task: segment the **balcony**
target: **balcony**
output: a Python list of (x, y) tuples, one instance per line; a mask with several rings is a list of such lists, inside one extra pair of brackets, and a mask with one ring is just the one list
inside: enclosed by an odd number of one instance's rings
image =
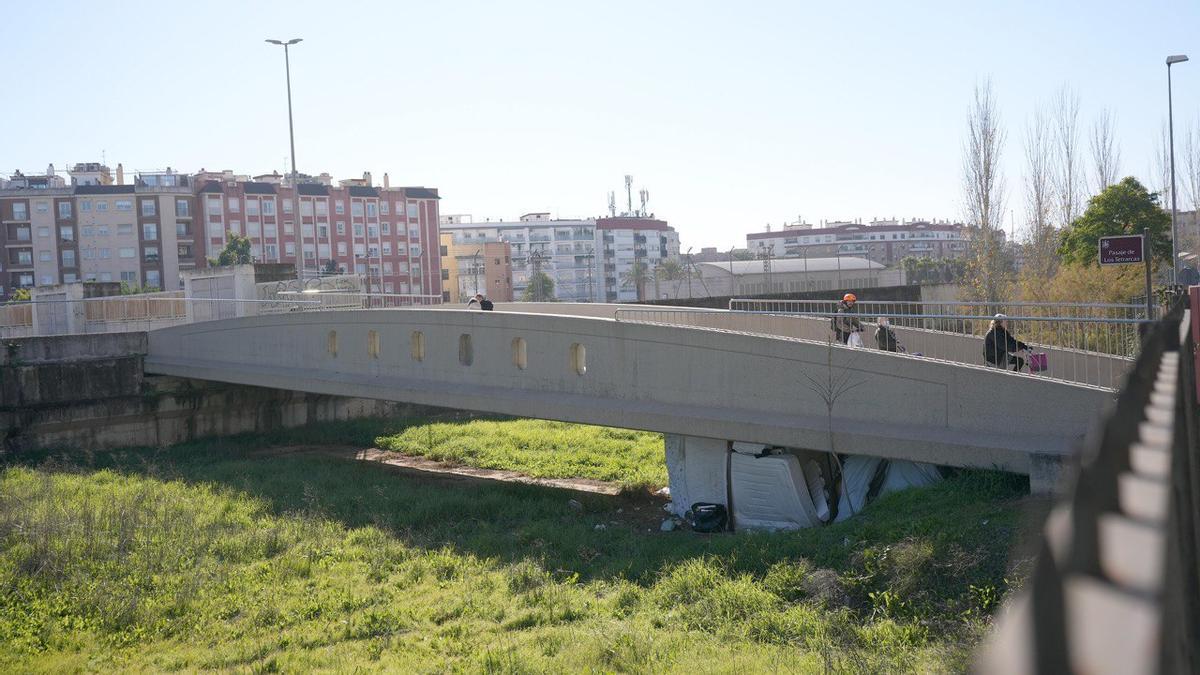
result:
[(144, 262), (150, 264), (157, 264), (160, 260), (160, 256), (156, 254), (148, 254), (144, 256)]

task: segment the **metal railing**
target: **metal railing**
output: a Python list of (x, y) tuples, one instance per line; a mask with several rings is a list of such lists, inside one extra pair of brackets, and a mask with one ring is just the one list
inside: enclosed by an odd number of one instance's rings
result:
[[(1148, 331), (1140, 353), (1112, 409), (1085, 445), (1072, 486), (1047, 518), (1036, 564), (1022, 591), (1006, 602), (976, 665), (980, 673), (1200, 673), (1200, 463), (1195, 359), (1197, 345), (1190, 312), (1178, 306)], [(1192, 288), (1192, 312), (1200, 305), (1200, 288)]]
[[(974, 335), (985, 335), (995, 314), (1009, 315), (1011, 321), (1019, 318), (1032, 322), (1022, 327), (1025, 341), (1087, 351), (1095, 351), (1129, 357), (1137, 353), (1139, 343), (1138, 324), (1147, 320), (1145, 305), (1105, 303), (972, 302), (859, 301), (855, 307), (856, 315), (866, 321), (886, 316), (895, 325)], [(823, 316), (837, 311), (838, 300), (774, 300), (730, 299), (730, 310), (761, 313), (817, 315)]]
[[(1028, 352), (1017, 355), (1022, 361), (1007, 366), (1021, 365), (1021, 372), (1034, 376), (1115, 390), (1133, 362), (1129, 354), (1136, 352), (1139, 320), (1077, 317), (1037, 317), (1015, 316), (1009, 318), (1008, 325), (1014, 336), (1029, 346)], [(800, 314), (780, 314), (692, 308), (639, 308), (618, 308), (613, 317), (619, 321), (703, 328), (822, 342), (837, 341), (832, 325), (838, 313), (810, 311)], [(993, 366), (985, 360), (983, 333), (948, 331), (922, 327), (942, 321), (968, 321), (985, 327), (992, 317), (975, 315), (910, 315), (890, 322), (897, 354), (979, 366)], [(878, 338), (879, 324), (859, 319), (863, 348), (891, 351), (892, 340)], [(1083, 346), (1075, 349), (1037, 340), (1033, 337), (1056, 333), (1073, 338), (1061, 341)], [(1031, 354), (1045, 354), (1045, 367), (1034, 373), (1030, 370)]]
[(188, 323), (256, 315), (311, 310), (319, 307), (319, 302), (302, 298), (281, 300), (246, 300), (219, 298), (184, 298), (171, 294), (167, 297), (151, 296), (116, 296), (78, 300), (46, 299), (6, 306), (0, 312), (0, 338), (143, 331)]
[(386, 294), (356, 292), (320, 291), (316, 292), (292, 291), (284, 291), (276, 295), (281, 300), (299, 299), (309, 301), (311, 305), (304, 311), (323, 310), (375, 309), (409, 308), (442, 304), (443, 300), (441, 295), (421, 294)]

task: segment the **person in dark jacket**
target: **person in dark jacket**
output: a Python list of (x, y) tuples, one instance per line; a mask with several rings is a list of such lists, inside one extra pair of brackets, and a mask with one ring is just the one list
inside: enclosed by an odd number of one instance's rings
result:
[(890, 325), (888, 317), (878, 317), (877, 328), (874, 335), (878, 348), (881, 350), (892, 352), (905, 352), (904, 347), (900, 345), (894, 331)]
[(1029, 349), (1028, 345), (1014, 338), (1007, 330), (1007, 317), (1003, 314), (996, 314), (989, 326), (989, 330), (984, 339), (984, 356), (988, 364), (1000, 368), (1006, 368), (1011, 364), (1013, 371), (1020, 371), (1026, 364), (1026, 360), (1018, 356), (1016, 352), (1025, 351)]
[(857, 316), (856, 302), (858, 298), (852, 293), (846, 293), (842, 301), (838, 303), (836, 312), (838, 315), (832, 320), (832, 327), (839, 344), (847, 344), (851, 334), (855, 332), (861, 332), (863, 329)]

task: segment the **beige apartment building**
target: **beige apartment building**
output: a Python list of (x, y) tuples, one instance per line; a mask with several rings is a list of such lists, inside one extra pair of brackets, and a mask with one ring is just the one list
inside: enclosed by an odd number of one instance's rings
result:
[(443, 302), (454, 303), (464, 303), (479, 292), (495, 302), (513, 302), (511, 247), (507, 242), (456, 241), (454, 234), (447, 232), (440, 235), (441, 249)]

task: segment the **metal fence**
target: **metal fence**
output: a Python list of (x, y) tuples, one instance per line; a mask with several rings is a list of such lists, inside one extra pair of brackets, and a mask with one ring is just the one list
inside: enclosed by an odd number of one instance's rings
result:
[[(1137, 330), (1142, 321), (1135, 319), (1040, 317), (1013, 316), (1009, 320), (1009, 326), (1016, 338), (1028, 344), (1028, 352), (1020, 356), (1021, 373), (1115, 390), (1133, 362), (1127, 354), (1136, 353)], [(825, 342), (836, 340), (831, 323), (839, 316), (835, 312), (809, 311), (799, 314), (668, 308), (620, 308), (615, 313), (615, 320), (714, 329)], [(860, 319), (860, 336), (866, 349), (889, 349), (894, 344), (896, 353), (911, 357), (926, 358), (978, 366), (990, 366), (984, 355), (984, 339), (981, 333), (937, 330), (923, 327), (950, 320), (988, 325), (992, 317), (976, 315), (910, 315), (901, 319), (891, 319), (890, 328), (894, 343), (883, 335), (878, 323)], [(1071, 348), (1033, 339), (1051, 333), (1075, 337), (1067, 342), (1093, 348)], [(1044, 355), (1044, 366), (1035, 373), (1031, 369), (1030, 353)]]
[(320, 307), (317, 301), (302, 298), (282, 300), (245, 300), (218, 298), (184, 298), (173, 295), (166, 296), (118, 296), (80, 300), (43, 300), (4, 306), (0, 316), (0, 338), (25, 337), (47, 335), (91, 334), (151, 330), (180, 324), (263, 314), (312, 310)]
[[(1077, 473), (1066, 497), (1051, 512), (1045, 524), (1037, 562), (1022, 591), (1004, 604), (992, 635), (980, 653), (977, 670), (983, 673), (1200, 673), (1200, 439), (1196, 393), (1196, 336), (1182, 304), (1147, 332), (1142, 350), (1110, 413), (1102, 421), (1081, 452)], [(1200, 291), (1192, 294), (1193, 311), (1200, 302)]]
[(276, 297), (281, 300), (301, 299), (316, 303), (316, 309), (321, 310), (409, 308), (442, 304), (443, 298), (439, 295), (417, 294), (387, 294), (331, 291), (301, 292), (286, 291), (278, 293)]
[[(1103, 303), (969, 302), (858, 301), (855, 307), (856, 315), (864, 320), (873, 321), (885, 316), (895, 325), (971, 335), (985, 335), (995, 314), (1004, 314), (1020, 324), (1016, 326), (1023, 341), (1080, 350), (1132, 357), (1139, 349), (1138, 325), (1148, 320), (1146, 305)], [(826, 315), (837, 312), (838, 300), (774, 300), (730, 299), (730, 310), (758, 313)], [(1151, 320), (1158, 314), (1158, 308), (1151, 307)]]

